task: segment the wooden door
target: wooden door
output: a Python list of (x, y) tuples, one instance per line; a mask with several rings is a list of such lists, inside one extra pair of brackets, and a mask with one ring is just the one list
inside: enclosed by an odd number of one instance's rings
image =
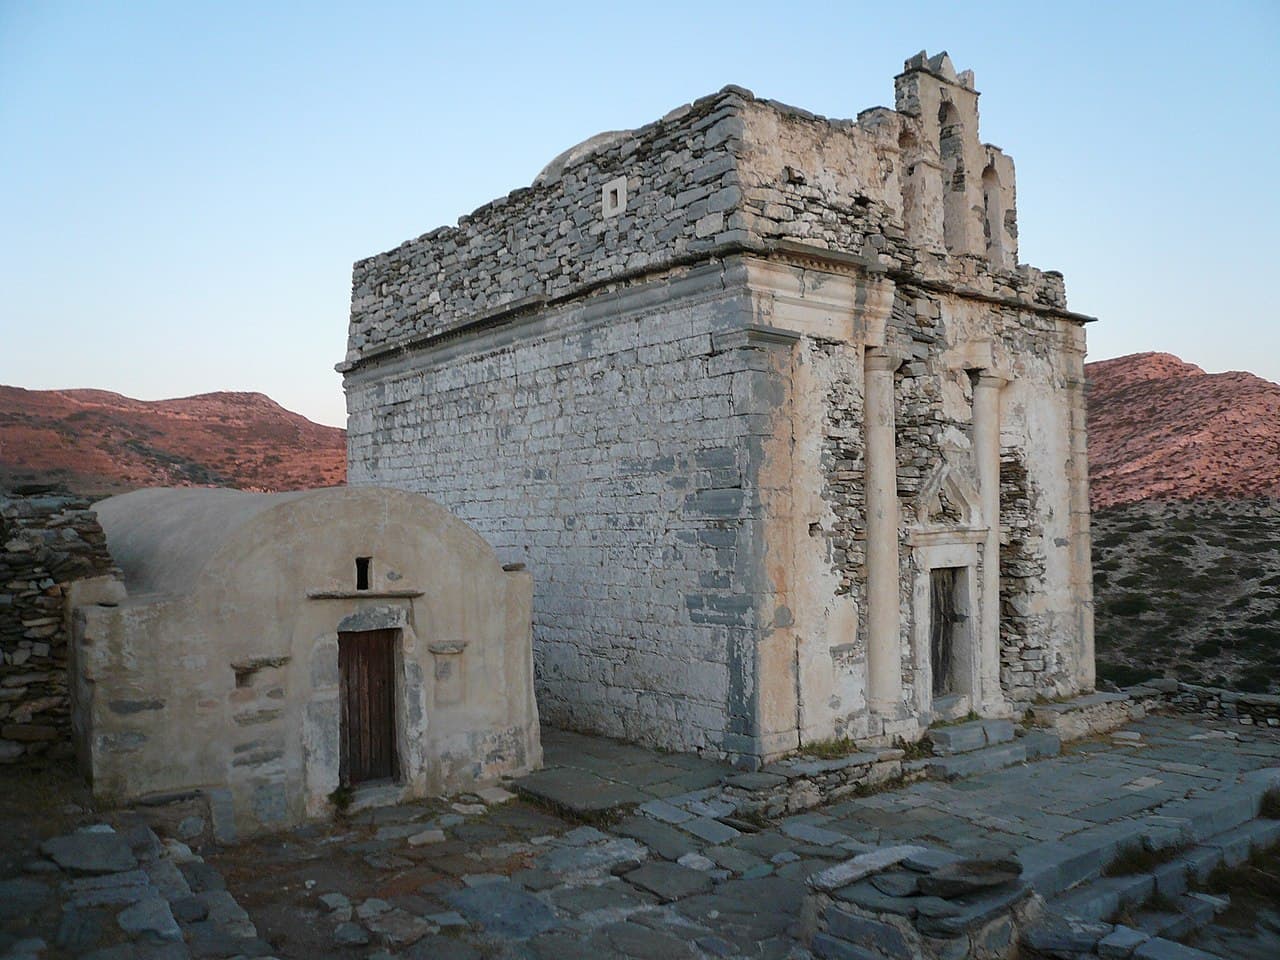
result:
[(961, 619), (957, 609), (956, 598), (958, 568), (934, 568), (930, 576), (931, 594), (930, 617), (930, 648), (932, 675), (932, 692), (935, 697), (944, 696), (953, 692), (953, 665), (956, 628)]
[(398, 774), (395, 741), (394, 647), (397, 629), (339, 633), (340, 696), (341, 701), (340, 777), (343, 784), (356, 784), (367, 781), (396, 778)]

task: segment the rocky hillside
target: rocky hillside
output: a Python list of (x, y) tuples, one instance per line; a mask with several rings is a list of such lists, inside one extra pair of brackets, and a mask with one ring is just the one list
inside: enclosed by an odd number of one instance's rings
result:
[(164, 401), (140, 401), (103, 390), (34, 391), (0, 385), (0, 486), (28, 483), (57, 483), (83, 494), (102, 495), (152, 485), (222, 485), (251, 490), (270, 491), (335, 485), (345, 482), (345, 439), (343, 430), (317, 424), (284, 409), (263, 394), (220, 392)]
[(1249, 692), (1280, 693), (1280, 498), (1280, 386), (1247, 373), (1210, 374), (1169, 354), (1145, 353), (1089, 364), (1089, 435), (1094, 557), (1095, 617), (1099, 679), (1123, 685), (1158, 675)]
[(1152, 500), (1095, 511), (1093, 525), (1096, 647), (1099, 679), (1124, 685), (1159, 676), (1256, 693), (1280, 693), (1280, 500)]
[(1089, 383), (1088, 418), (1090, 453), (1091, 498), (1095, 508), (1152, 499), (1247, 498), (1280, 495), (1280, 385), (1243, 372), (1208, 374), (1198, 367), (1165, 353), (1142, 353), (1085, 365)]

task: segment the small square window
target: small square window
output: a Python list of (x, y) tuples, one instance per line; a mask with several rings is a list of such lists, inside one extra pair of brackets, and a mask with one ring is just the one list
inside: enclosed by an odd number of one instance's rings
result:
[(602, 187), (602, 210), (604, 218), (609, 218), (620, 214), (625, 210), (627, 203), (627, 178), (623, 176), (608, 182)]

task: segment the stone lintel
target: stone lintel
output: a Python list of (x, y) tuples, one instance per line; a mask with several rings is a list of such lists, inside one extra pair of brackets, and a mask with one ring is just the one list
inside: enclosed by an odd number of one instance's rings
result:
[(424, 591), (411, 589), (380, 591), (365, 590), (361, 591), (341, 589), (342, 590), (313, 589), (306, 592), (306, 598), (314, 600), (382, 599), (412, 599), (423, 596)]
[(911, 547), (926, 547), (947, 544), (979, 544), (985, 541), (988, 531), (988, 526), (970, 528), (960, 528), (950, 527), (931, 529), (914, 529), (909, 532), (906, 541)]

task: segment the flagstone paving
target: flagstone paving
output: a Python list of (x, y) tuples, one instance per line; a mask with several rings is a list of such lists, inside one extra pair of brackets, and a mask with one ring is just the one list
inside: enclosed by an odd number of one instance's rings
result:
[[(719, 764), (556, 731), (546, 731), (547, 768), (520, 786), (538, 801), (495, 802), (471, 816), (440, 800), (365, 811), (342, 823), (314, 825), (230, 848), (197, 851), (204, 859), (179, 863), (181, 885), (156, 865), (184, 855), (135, 833), (128, 852), (114, 848), (94, 869), (120, 868), (112, 882), (76, 880), (69, 865), (112, 844), (81, 834), (3, 861), (11, 875), (0, 874), (0, 898), (24, 907), (0, 911), (0, 957), (87, 957), (98, 960), (266, 955), (294, 957), (522, 958), (808, 958), (795, 934), (808, 876), (876, 847), (911, 846), (919, 863), (941, 863), (948, 855), (1019, 858), (1032, 884), (1044, 883), (1046, 898), (1070, 878), (1067, 851), (1103, 836), (1116, 844), (1172, 815), (1210, 820), (1241, 797), (1258, 771), (1280, 767), (1280, 732), (1151, 716), (1126, 728), (1132, 736), (1081, 743), (1052, 758), (949, 783), (930, 781), (836, 803), (763, 825), (738, 820), (716, 787), (731, 771)], [(913, 879), (900, 871), (859, 883), (859, 896), (887, 901), (904, 894)], [(74, 905), (101, 888), (120, 891), (117, 904)], [(565, 819), (564, 808), (586, 812), (590, 825)], [(458, 797), (464, 810), (480, 800)], [(225, 882), (223, 898), (209, 896)]]

